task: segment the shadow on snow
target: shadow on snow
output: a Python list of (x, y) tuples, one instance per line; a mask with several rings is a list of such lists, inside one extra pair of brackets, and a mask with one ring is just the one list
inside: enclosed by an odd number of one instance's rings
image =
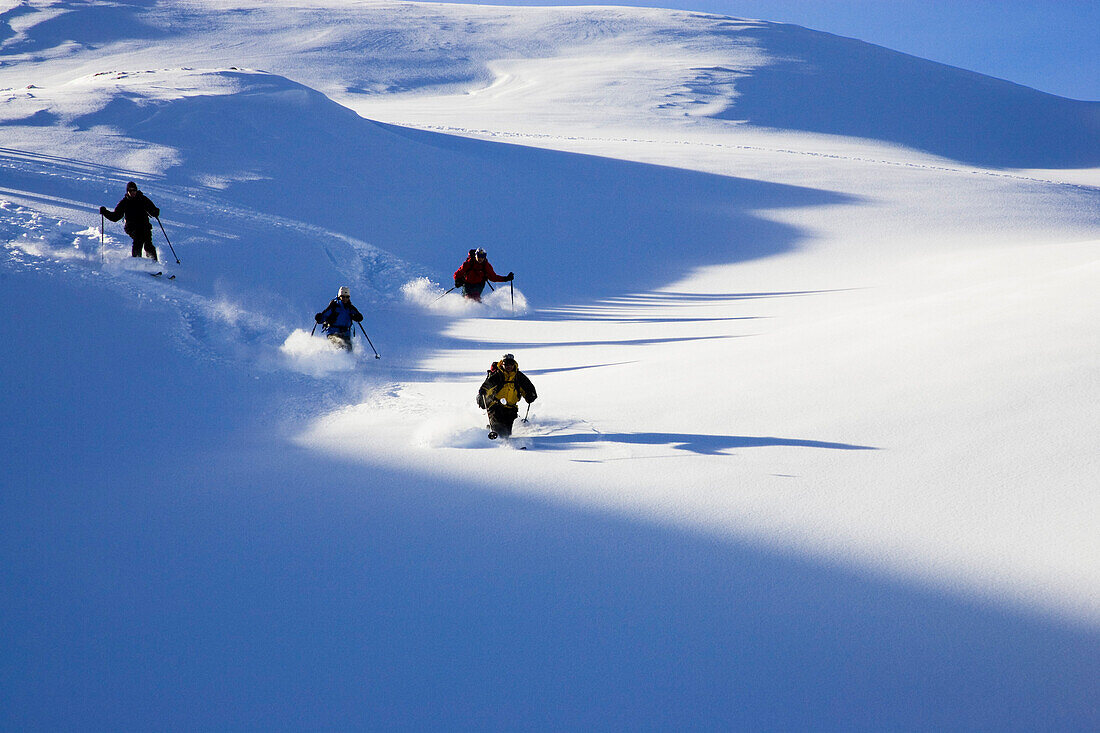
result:
[(897, 52), (860, 41), (789, 25), (768, 22), (752, 28), (731, 20), (728, 35), (740, 42), (751, 40), (768, 54), (770, 62), (746, 75), (725, 68), (699, 69), (693, 89), (704, 92), (716, 84), (733, 85), (738, 93), (718, 118), (740, 120), (767, 127), (866, 138), (899, 144), (965, 163), (1000, 168), (1086, 168), (1100, 165), (1100, 102), (1076, 101), (1041, 92), (1025, 86)]
[(672, 448), (702, 455), (724, 455), (727, 451), (743, 448), (786, 446), (841, 450), (879, 450), (875, 447), (813, 440), (766, 437), (732, 436), (680, 433), (582, 433), (540, 436), (529, 436), (535, 447), (541, 449), (574, 449), (578, 444), (605, 442), (613, 442), (638, 445), (666, 445)]
[(586, 302), (604, 296), (655, 289), (702, 266), (773, 255), (794, 248), (802, 236), (797, 228), (769, 220), (759, 213), (771, 209), (853, 203), (857, 199), (840, 193), (418, 131), (368, 121), (311, 89), (264, 72), (216, 72), (240, 87), (235, 94), (196, 96), (168, 101), (118, 96), (103, 109), (75, 120), (80, 129), (109, 124), (131, 137), (180, 149), (184, 163), (166, 174), (169, 183), (194, 188), (213, 178), (228, 181), (220, 196), (227, 201), (259, 211), (267, 211), (360, 239), (421, 267), (435, 280), (447, 282), (470, 248), (485, 247), (499, 272), (515, 271), (524, 291), (541, 302)]

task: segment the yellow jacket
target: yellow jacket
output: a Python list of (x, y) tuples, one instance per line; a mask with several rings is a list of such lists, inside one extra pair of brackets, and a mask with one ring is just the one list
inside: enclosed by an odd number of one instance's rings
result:
[(478, 401), (479, 406), (489, 407), (498, 402), (510, 407), (517, 406), (521, 398), (531, 404), (537, 397), (535, 389), (529, 378), (520, 371), (517, 365), (516, 369), (510, 372), (501, 369), (498, 362), (494, 362), (490, 369), (487, 377), (479, 390)]

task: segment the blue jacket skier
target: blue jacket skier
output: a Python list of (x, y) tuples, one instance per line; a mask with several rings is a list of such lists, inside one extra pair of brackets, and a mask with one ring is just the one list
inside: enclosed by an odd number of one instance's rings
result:
[(363, 314), (351, 303), (349, 287), (341, 286), (336, 296), (323, 311), (315, 315), (316, 323), (323, 324), (330, 340), (337, 347), (348, 351), (352, 350), (351, 331), (354, 323), (360, 323), (363, 319)]

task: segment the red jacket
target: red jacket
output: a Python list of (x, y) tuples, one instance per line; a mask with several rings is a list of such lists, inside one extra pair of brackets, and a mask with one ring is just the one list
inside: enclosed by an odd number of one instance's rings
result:
[(479, 261), (474, 256), (469, 256), (459, 269), (454, 274), (454, 278), (470, 285), (479, 285), (487, 280), (495, 282), (506, 282), (507, 278), (497, 274), (487, 259)]

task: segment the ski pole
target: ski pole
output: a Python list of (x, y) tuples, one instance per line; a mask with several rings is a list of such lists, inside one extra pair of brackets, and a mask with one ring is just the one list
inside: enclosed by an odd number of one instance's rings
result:
[(434, 303), (440, 300), (448, 294), (457, 288), (459, 286), (455, 286), (448, 290), (432, 302)]
[(104, 244), (104, 217), (101, 212), (101, 225), (100, 229), (101, 239), (101, 251)]
[(495, 292), (495, 289), (492, 284), (489, 280), (484, 281), (487, 283), (490, 288), (491, 291)]
[(511, 307), (512, 313), (514, 316), (514, 290), (513, 281), (511, 280), (509, 281), (511, 300)]
[(370, 340), (369, 337), (363, 328), (360, 321), (358, 324), (364, 336), (367, 340), (375, 354), (376, 359), (380, 359), (380, 356)]
[(315, 323), (312, 330), (311, 331), (311, 338), (315, 333), (315, 332), (317, 324)]
[(524, 417), (522, 421), (524, 424), (528, 423), (528, 416), (530, 411), (531, 405), (530, 401), (528, 404), (526, 412)]
[(177, 264), (181, 264), (180, 260), (174, 251), (174, 249), (159, 218), (160, 217), (154, 217), (158, 222), (173, 255), (176, 259)]

